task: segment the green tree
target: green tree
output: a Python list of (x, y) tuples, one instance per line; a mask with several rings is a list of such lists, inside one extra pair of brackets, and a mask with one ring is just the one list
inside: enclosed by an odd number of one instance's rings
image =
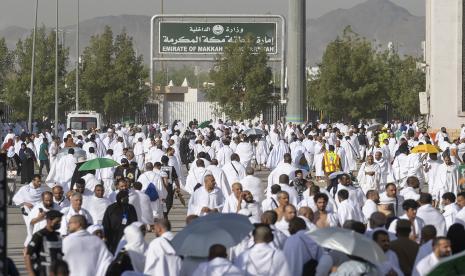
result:
[(324, 53), (320, 66), (320, 73), (316, 80), (310, 81), (310, 102), (312, 102), (327, 114), (333, 117), (351, 120), (376, 117), (378, 111), (383, 108), (386, 97), (384, 87), (380, 81), (381, 64), (377, 56), (376, 51), (372, 48), (370, 43), (352, 32), (350, 27), (345, 29), (342, 37), (339, 37), (328, 45)]
[(88, 109), (103, 113), (104, 111), (104, 101), (105, 95), (114, 93), (116, 87), (113, 81), (113, 73), (114, 59), (113, 55), (114, 51), (113, 40), (113, 33), (110, 27), (106, 25), (104, 32), (98, 35), (92, 36), (90, 40), (90, 45), (84, 49), (82, 57), (82, 66), (80, 74), (80, 93), (79, 93), (81, 109)]
[(270, 103), (274, 103), (276, 99), (272, 97), (272, 88), (271, 83), (272, 75), (272, 71), (268, 64), (269, 58), (263, 49), (256, 53), (253, 52), (253, 40), (249, 38), (244, 41), (238, 41), (228, 44), (225, 48), (223, 54), (218, 56), (216, 59), (214, 68), (210, 71), (210, 77), (215, 86), (207, 90), (207, 96), (209, 100), (219, 103), (219, 111), (223, 112), (232, 119), (237, 120), (251, 119), (263, 112)]
[[(111, 121), (120, 119), (125, 116), (130, 116), (142, 108), (148, 97), (150, 88), (144, 84), (148, 76), (148, 70), (143, 66), (142, 56), (136, 56), (133, 45), (133, 39), (129, 37), (125, 31), (113, 38), (113, 33), (110, 27), (106, 26), (103, 33), (92, 37), (90, 41), (90, 45), (86, 47), (83, 53), (80, 83), (81, 89), (80, 98), (83, 108), (95, 110), (105, 114), (106, 118)], [(74, 83), (69, 83), (74, 87)]]
[(210, 82), (210, 80), (208, 72), (199, 72), (196, 76), (195, 71), (195, 67), (185, 65), (180, 68), (176, 69), (177, 68), (167, 68), (163, 71), (159, 70), (155, 72), (154, 81), (154, 85), (159, 86), (166, 86), (172, 79), (174, 86), (180, 86), (183, 82), (186, 77), (190, 87), (195, 88), (203, 87), (202, 86), (204, 82)]
[[(150, 89), (144, 82), (148, 75), (148, 71), (144, 68), (142, 56), (136, 56), (134, 51), (132, 38), (124, 32), (115, 38), (114, 48), (113, 84), (116, 88), (115, 93), (107, 93), (104, 98), (105, 114), (111, 118), (118, 118), (118, 116), (128, 116), (132, 115), (136, 112), (141, 110), (149, 95)], [(119, 106), (121, 108), (115, 108)]]
[(378, 55), (383, 64), (383, 75), (384, 85), (388, 95), (388, 99), (387, 103), (391, 106), (394, 117), (408, 117), (412, 118), (419, 115), (419, 105), (418, 92), (425, 91), (426, 77), (425, 72), (418, 67), (419, 59), (409, 56), (402, 59), (397, 52), (390, 51), (386, 51)]
[(0, 41), (0, 93), (5, 88), (6, 84), (7, 77), (12, 74), (14, 56), (12, 52), (7, 48), (6, 42), (4, 38), (1, 38)]
[[(33, 101), (33, 119), (53, 118), (54, 114), (55, 60), (55, 33), (51, 32), (47, 34), (45, 27), (37, 28), (36, 39), (35, 73)], [(27, 92), (30, 88), (32, 49), (32, 34), (23, 41), (19, 40), (14, 51), (15, 63), (14, 76), (8, 79), (6, 89), (3, 96), (6, 101), (14, 110), (13, 119), (26, 119), (28, 115), (28, 96)], [(68, 49), (64, 49), (59, 45), (58, 75), (60, 80), (65, 76), (68, 59)], [(59, 82), (59, 92), (64, 91), (64, 86), (62, 81)], [(64, 111), (61, 104), (59, 104), (62, 113)]]

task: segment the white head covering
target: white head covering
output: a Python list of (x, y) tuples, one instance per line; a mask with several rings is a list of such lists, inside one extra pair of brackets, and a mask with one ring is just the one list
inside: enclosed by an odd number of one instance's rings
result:
[(134, 223), (124, 228), (124, 237), (127, 243), (124, 247), (128, 253), (132, 263), (133, 268), (137, 272), (143, 272), (145, 264), (145, 253), (147, 249), (147, 245), (144, 239), (144, 237), (140, 229), (140, 226), (136, 225)]
[(104, 230), (103, 225), (99, 224), (92, 224), (94, 225), (90, 225), (86, 230), (91, 234), (94, 234), (96, 231), (101, 230), (103, 232)]
[(12, 158), (15, 154), (14, 147), (12, 146), (11, 145), (8, 149), (7, 156), (8, 158)]

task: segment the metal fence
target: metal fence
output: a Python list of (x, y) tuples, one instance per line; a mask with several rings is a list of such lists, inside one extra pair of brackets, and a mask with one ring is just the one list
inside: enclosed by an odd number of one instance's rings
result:
[(0, 120), (4, 122), (10, 122), (12, 117), (11, 117), (13, 113), (13, 108), (6, 103), (2, 101), (0, 101)]
[(194, 118), (201, 122), (212, 119), (221, 119), (225, 121), (226, 117), (224, 113), (220, 114), (216, 114), (216, 104), (209, 102), (165, 102), (163, 109), (163, 122), (168, 124), (172, 124), (176, 120), (180, 120), (185, 123), (193, 120)]

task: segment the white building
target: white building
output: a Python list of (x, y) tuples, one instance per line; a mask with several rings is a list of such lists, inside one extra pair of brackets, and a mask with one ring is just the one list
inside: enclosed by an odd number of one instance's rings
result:
[[(435, 130), (443, 126), (452, 132), (460, 128), (461, 124), (465, 123), (465, 107), (464, 86), (462, 74), (464, 68), (463, 59), (464, 49), (462, 40), (463, 40), (464, 28), (463, 15), (464, 11), (463, 0), (426, 0), (426, 44), (427, 84), (426, 82), (429, 110), (429, 124), (432, 129)], [(448, 133), (455, 137), (454, 133)]]

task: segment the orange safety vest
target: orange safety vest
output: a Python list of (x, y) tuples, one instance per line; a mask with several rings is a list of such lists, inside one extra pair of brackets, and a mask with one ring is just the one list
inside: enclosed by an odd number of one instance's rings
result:
[(324, 169), (325, 173), (330, 173), (335, 172), (339, 170), (339, 156), (334, 152), (332, 152), (326, 151), (324, 155)]

